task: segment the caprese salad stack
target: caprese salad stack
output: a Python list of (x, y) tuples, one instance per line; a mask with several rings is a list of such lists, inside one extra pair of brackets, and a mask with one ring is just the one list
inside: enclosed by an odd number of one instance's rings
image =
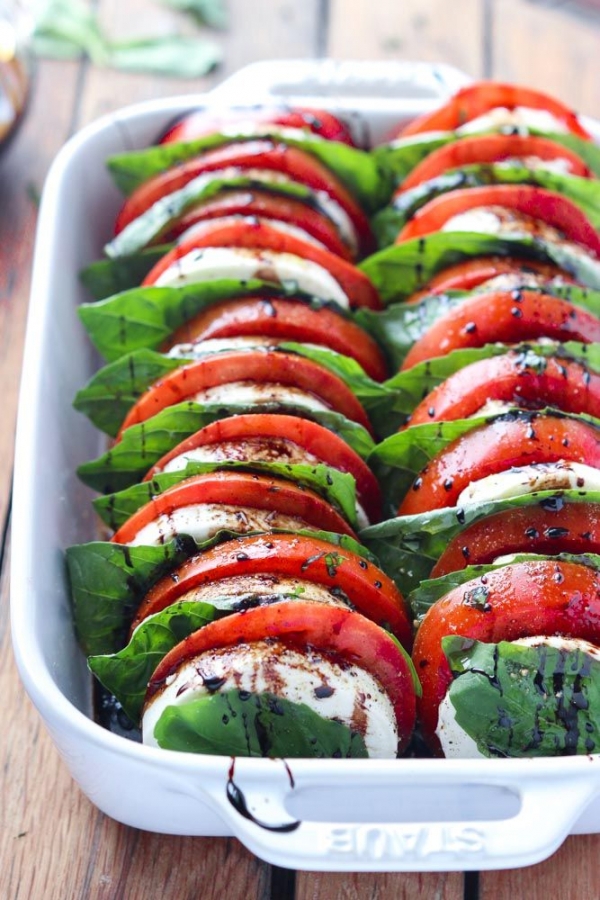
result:
[(362, 264), (388, 308), (381, 314), (361, 312), (357, 318), (375, 334), (400, 372), (386, 384), (404, 393), (408, 420), (398, 433), (380, 443), (371, 456), (396, 516), (360, 534), (408, 597), (419, 623), (412, 657), (424, 691), (418, 707), (421, 731), (433, 752), (449, 756), (533, 756), (598, 752), (600, 748), (600, 518), (600, 254), (599, 151), (576, 116), (557, 102), (532, 91), (485, 83), (464, 88), (443, 108), (410, 124), (396, 141), (377, 152), (393, 166), (399, 183), (390, 206), (377, 215), (374, 223), (383, 244), (395, 242)]
[(381, 520), (380, 487), (365, 460), (397, 393), (381, 384), (388, 373), (384, 352), (351, 315), (356, 308), (380, 309), (379, 295), (370, 280), (354, 263), (374, 246), (368, 216), (389, 192), (385, 172), (369, 154), (355, 148), (344, 125), (325, 112), (277, 110), (218, 122), (193, 114), (171, 128), (156, 147), (111, 159), (109, 167), (127, 194), (105, 260), (89, 267), (83, 278), (99, 301), (82, 306), (81, 315), (91, 338), (108, 363), (78, 395), (74, 404), (114, 440), (107, 452), (79, 469), (84, 482), (101, 493), (93, 505), (112, 533), (111, 539), (69, 548), (68, 557), (77, 632), (92, 670), (141, 729), (144, 743), (192, 752), (266, 756), (394, 757), (406, 750), (414, 725), (416, 682), (410, 659), (412, 624), (400, 591), (357, 539), (356, 530)]

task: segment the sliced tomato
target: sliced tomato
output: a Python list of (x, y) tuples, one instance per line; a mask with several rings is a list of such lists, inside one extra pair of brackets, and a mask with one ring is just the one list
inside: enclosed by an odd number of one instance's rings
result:
[(153, 674), (148, 686), (146, 702), (156, 694), (184, 662), (205, 652), (221, 648), (271, 639), (279, 641), (304, 653), (311, 647), (327, 654), (349, 666), (356, 665), (374, 676), (390, 699), (395, 713), (399, 739), (399, 753), (406, 748), (414, 727), (416, 703), (414, 687), (408, 662), (393, 640), (383, 629), (356, 612), (297, 601), (255, 608), (223, 618), (218, 622), (210, 623), (181, 642), (166, 655)]
[(188, 141), (224, 131), (232, 132), (236, 125), (246, 126), (250, 124), (257, 126), (275, 125), (286, 128), (306, 129), (324, 139), (341, 142), (351, 146), (355, 145), (348, 127), (336, 116), (325, 110), (300, 107), (252, 107), (247, 109), (232, 109), (221, 116), (210, 114), (205, 110), (195, 110), (179, 118), (159, 139), (159, 144)]
[(305, 358), (272, 350), (247, 351), (243, 350), (212, 354), (174, 370), (151, 386), (131, 408), (122, 425), (119, 434), (132, 425), (145, 421), (165, 408), (192, 398), (200, 391), (234, 382), (254, 382), (259, 385), (282, 385), (295, 387), (314, 396), (336, 412), (372, 431), (368, 418), (361, 404), (343, 381), (327, 369)]
[(334, 592), (342, 592), (356, 610), (379, 624), (389, 628), (406, 648), (412, 644), (412, 626), (405, 602), (393, 581), (378, 568), (352, 552), (318, 539), (285, 534), (274, 534), (239, 538), (217, 546), (188, 560), (174, 572), (157, 582), (142, 601), (132, 628), (145, 618), (177, 601), (181, 596), (198, 586), (232, 577), (266, 573), (272, 575), (297, 578), (320, 585)]
[(358, 268), (329, 251), (293, 235), (280, 231), (268, 223), (251, 217), (241, 217), (226, 221), (214, 220), (193, 229), (182, 237), (179, 243), (161, 258), (144, 279), (143, 286), (154, 285), (164, 272), (190, 253), (198, 249), (216, 247), (232, 247), (250, 249), (267, 249), (277, 253), (288, 253), (312, 262), (326, 270), (340, 286), (348, 298), (351, 308), (366, 307), (373, 309), (382, 309), (382, 304), (377, 291), (367, 276)]
[(568, 163), (568, 174), (587, 178), (592, 177), (592, 173), (581, 157), (561, 144), (547, 138), (530, 136), (492, 134), (469, 137), (444, 145), (427, 155), (408, 175), (396, 193), (398, 195), (448, 171), (472, 164), (488, 164), (506, 160), (534, 158), (545, 162), (559, 160)]
[(469, 526), (451, 540), (433, 568), (430, 577), (435, 578), (463, 569), (469, 565), (489, 564), (499, 557), (515, 553), (535, 553), (549, 555), (564, 553), (580, 554), (591, 553), (600, 554), (600, 503), (562, 502), (559, 497), (531, 506), (508, 509), (479, 520)]
[(461, 89), (445, 104), (431, 113), (425, 114), (412, 121), (401, 132), (401, 137), (433, 131), (452, 131), (495, 108), (505, 108), (511, 110), (518, 108), (542, 110), (549, 112), (572, 133), (587, 140), (592, 137), (582, 125), (574, 112), (558, 100), (540, 91), (511, 84), (487, 81), (473, 83)]
[(565, 359), (549, 357), (541, 361), (539, 357), (516, 352), (477, 361), (459, 370), (429, 393), (413, 412), (407, 424), (414, 425), (427, 422), (448, 421), (468, 417), (476, 413), (489, 401), (509, 402), (520, 408), (539, 409), (549, 406), (571, 413), (585, 413), (600, 418), (600, 376), (579, 363)]
[[(163, 470), (172, 460), (199, 447), (217, 447), (224, 444), (236, 447), (233, 458), (245, 461), (255, 458), (265, 458), (283, 461), (290, 457), (292, 449), (300, 448), (327, 466), (352, 475), (355, 481), (358, 499), (373, 524), (381, 519), (382, 498), (378, 482), (366, 463), (340, 437), (317, 423), (295, 416), (272, 414), (247, 414), (230, 417), (213, 422), (182, 442), (160, 459), (144, 478), (146, 482)], [(254, 458), (255, 445), (264, 449)]]
[(239, 189), (224, 189), (209, 200), (191, 206), (179, 220), (160, 239), (167, 242), (175, 239), (197, 223), (239, 214), (271, 219), (300, 227), (333, 253), (348, 261), (353, 260), (353, 253), (350, 247), (344, 243), (343, 238), (334, 222), (327, 216), (326, 211), (317, 205), (313, 206), (309, 201), (270, 191), (265, 184), (265, 188)]
[(490, 643), (516, 640), (523, 637), (555, 635), (586, 640), (596, 645), (600, 643), (600, 578), (598, 572), (588, 567), (567, 562), (542, 560), (509, 565), (456, 587), (432, 606), (419, 627), (415, 640), (413, 659), (423, 690), (419, 711), (423, 734), (433, 748), (440, 750), (435, 734), (439, 706), (453, 680), (441, 643), (443, 636), (454, 635)]
[(438, 232), (453, 217), (470, 210), (497, 207), (525, 217), (523, 225), (534, 234), (540, 229), (536, 223), (542, 223), (559, 231), (565, 238), (586, 248), (600, 257), (600, 238), (594, 227), (579, 207), (563, 195), (531, 185), (492, 185), (451, 191), (433, 199), (420, 208), (403, 228), (396, 239), (396, 243)]
[(299, 182), (318, 191), (324, 191), (344, 210), (356, 229), (363, 252), (367, 253), (374, 249), (374, 240), (367, 217), (350, 193), (337, 177), (315, 158), (303, 150), (270, 140), (249, 140), (228, 145), (209, 151), (173, 167), (146, 181), (132, 193), (123, 206), (117, 218), (114, 232), (119, 233), (124, 227), (152, 206), (157, 200), (183, 187), (190, 181), (199, 175), (233, 167), (244, 169), (266, 169), (282, 173)]
[(269, 338), (321, 345), (355, 359), (370, 377), (381, 382), (387, 377), (387, 367), (385, 359), (376, 342), (353, 321), (345, 318), (330, 307), (314, 309), (305, 304), (291, 300), (250, 297), (237, 300), (225, 301), (202, 312), (175, 331), (163, 348), (164, 353), (179, 344), (191, 343), (216, 338), (230, 338), (242, 336), (264, 336)]
[(176, 510), (193, 505), (216, 504), (248, 509), (265, 510), (302, 520), (308, 528), (314, 528), (355, 537), (354, 533), (342, 516), (326, 501), (313, 491), (282, 479), (243, 472), (219, 471), (191, 477), (164, 491), (142, 507), (115, 533), (111, 540), (116, 543), (127, 544), (133, 541), (142, 528), (162, 516), (169, 516)]
[(541, 276), (549, 281), (557, 277), (568, 283), (574, 283), (573, 276), (553, 264), (544, 263), (534, 260), (528, 260), (511, 257), (480, 257), (466, 260), (444, 269), (434, 276), (424, 288), (412, 295), (406, 302), (411, 303), (419, 302), (427, 295), (444, 293), (451, 290), (461, 290), (468, 291), (500, 275), (522, 273), (526, 275), (533, 273)]
[(509, 344), (546, 337), (561, 341), (573, 340), (588, 343), (600, 341), (600, 320), (591, 313), (560, 298), (536, 291), (526, 289), (517, 291), (496, 291), (489, 293), (483, 292), (471, 295), (442, 315), (411, 348), (402, 365), (403, 370), (430, 359), (448, 354), (453, 350), (468, 347), (481, 347), (489, 343), (498, 342)]
[(600, 431), (585, 421), (558, 415), (525, 413), (518, 416), (510, 414), (491, 423), (476, 427), (449, 444), (428, 463), (414, 483), (399, 507), (398, 515), (409, 515), (447, 507), (455, 506), (461, 493), (470, 483), (513, 467), (564, 460), (581, 462), (595, 468), (600, 468)]

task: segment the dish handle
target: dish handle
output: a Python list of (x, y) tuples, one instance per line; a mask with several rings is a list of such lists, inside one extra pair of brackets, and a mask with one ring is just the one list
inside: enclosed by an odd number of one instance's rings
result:
[[(487, 773), (477, 765), (476, 776), (458, 781), (434, 770), (421, 769), (416, 778), (391, 779), (387, 765), (380, 771), (352, 766), (352, 762), (343, 761), (346, 796), (361, 798), (363, 808), (371, 811), (368, 821), (340, 821), (334, 821), (335, 800), (328, 797), (334, 779), (340, 789), (340, 769), (297, 766), (298, 761), (272, 760), (267, 772), (252, 760), (231, 760), (225, 786), (221, 779), (207, 780), (197, 792), (230, 827), (234, 835), (254, 854), (272, 864), (302, 870), (341, 871), (437, 871), (510, 868), (534, 864), (548, 857), (560, 846), (587, 805), (600, 791), (597, 767), (570, 771), (522, 766), (515, 760), (514, 778), (505, 768), (502, 774)], [(464, 805), (465, 815), (457, 807), (470, 795), (481, 798), (483, 790), (489, 805), (470, 816), (468, 798)], [(424, 810), (413, 802), (419, 791), (434, 798), (434, 809), (428, 820), (423, 817)], [(297, 816), (298, 810), (311, 795), (313, 816)], [(403, 791), (411, 794), (406, 803), (409, 819), (402, 815)], [(503, 801), (508, 814), (499, 813), (493, 795)], [(453, 804), (457, 816), (440, 821), (440, 811), (447, 815)]]

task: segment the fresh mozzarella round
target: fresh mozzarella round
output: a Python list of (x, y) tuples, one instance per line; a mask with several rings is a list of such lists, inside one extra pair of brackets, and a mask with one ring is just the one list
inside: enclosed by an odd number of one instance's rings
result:
[(515, 236), (521, 236), (532, 235), (554, 243), (567, 243), (571, 247), (571, 242), (566, 242), (560, 231), (542, 221), (501, 206), (483, 206), (467, 210), (450, 217), (442, 226), (441, 231), (462, 231), (482, 233), (496, 235), (511, 234)]
[[(188, 450), (168, 461), (161, 471), (166, 472), (183, 471), (190, 462), (222, 462), (232, 460), (250, 463), (255, 462), (279, 462), (289, 465), (304, 465), (313, 466), (322, 464), (322, 460), (292, 442), (282, 440), (278, 442), (272, 439), (264, 440), (257, 438), (250, 438), (242, 440), (224, 442), (201, 446)], [(368, 527), (371, 523), (363, 507), (357, 500), (356, 507), (357, 525), (359, 529)]]
[[(177, 344), (170, 349), (167, 355), (172, 358), (183, 359), (195, 359), (207, 354), (231, 350), (250, 349), (273, 347), (286, 343), (286, 339), (250, 335), (227, 338), (214, 338), (191, 343)], [(323, 345), (311, 344), (303, 341), (303, 348), (324, 349)]]
[(436, 733), (441, 745), (443, 753), (446, 758), (460, 758), (464, 759), (485, 758), (479, 750), (475, 741), (456, 723), (456, 712), (448, 691), (439, 707), (438, 714), (438, 722)]
[(297, 290), (327, 302), (333, 302), (346, 309), (350, 307), (349, 299), (339, 284), (326, 269), (316, 263), (292, 254), (272, 251), (241, 248), (218, 248), (195, 249), (181, 257), (164, 271), (155, 282), (156, 286), (179, 286), (221, 279), (247, 281), (256, 278), (284, 285), (292, 283)]
[(577, 490), (595, 491), (600, 490), (600, 471), (584, 464), (563, 460), (553, 463), (541, 463), (520, 467), (514, 467), (506, 471), (485, 477), (473, 482), (461, 492), (457, 500), (457, 506), (500, 500), (521, 496), (540, 491)]
[(256, 574), (238, 575), (198, 585), (178, 597), (178, 602), (183, 601), (210, 602), (219, 598), (230, 597), (232, 611), (236, 611), (256, 605), (275, 602), (284, 594), (288, 603), (293, 598), (306, 602), (317, 602), (344, 608), (351, 607), (350, 601), (344, 599), (339, 589), (334, 594), (325, 586), (298, 578), (286, 577), (270, 573), (258, 573)]
[(277, 232), (295, 237), (313, 245), (325, 249), (325, 245), (299, 226), (277, 220), (256, 216), (246, 216), (240, 214), (220, 217), (216, 220), (203, 221), (196, 223), (182, 233), (177, 242), (179, 244), (205, 232), (210, 233), (216, 226), (223, 227), (246, 224), (250, 227), (257, 224), (265, 225)]
[(587, 655), (595, 660), (600, 661), (600, 647), (597, 646), (585, 640), (558, 636), (531, 636), (518, 639), (511, 643), (529, 647), (548, 646), (555, 649), (567, 652), (573, 652), (578, 651)]
[(291, 702), (305, 705), (324, 718), (340, 722), (363, 736), (369, 756), (373, 758), (395, 758), (397, 754), (398, 733), (393, 706), (387, 694), (375, 678), (365, 670), (346, 661), (341, 664), (311, 648), (301, 652), (274, 640), (239, 645), (205, 652), (194, 659), (184, 662), (162, 690), (151, 699), (144, 712), (142, 726), (144, 744), (158, 746), (153, 732), (161, 715), (168, 707), (189, 703), (194, 697), (207, 696), (216, 683), (219, 692), (241, 691), (259, 694), (269, 692)]
[(572, 172), (572, 163), (568, 159), (559, 157), (552, 159), (543, 159), (534, 155), (529, 155), (523, 157), (507, 158), (503, 159), (497, 164), (500, 168), (514, 166), (523, 166), (530, 170), (542, 170), (554, 172), (555, 174), (567, 175)]
[(292, 386), (266, 382), (260, 383), (252, 381), (246, 382), (241, 381), (228, 383), (203, 389), (187, 399), (200, 403), (221, 404), (226, 407), (239, 405), (247, 407), (256, 406), (289, 406), (314, 411), (326, 411), (331, 408), (315, 396), (306, 391)]
[(242, 534), (257, 531), (262, 532), (282, 529), (287, 531), (312, 530), (310, 526), (301, 518), (282, 514), (274, 511), (220, 504), (207, 504), (193, 504), (175, 509), (170, 513), (161, 515), (141, 528), (133, 540), (127, 543), (131, 546), (143, 545), (150, 546), (160, 546), (180, 534), (188, 535), (198, 542), (206, 541), (223, 529)]
[(503, 107), (496, 107), (488, 112), (467, 122), (455, 131), (461, 136), (480, 132), (510, 129), (520, 130), (526, 132), (530, 129), (548, 133), (568, 133), (568, 129), (564, 122), (558, 119), (548, 111), (544, 110), (525, 107), (517, 107), (510, 109)]
[(493, 277), (480, 284), (475, 288), (475, 292), (502, 291), (508, 291), (517, 290), (525, 288), (535, 288), (548, 283), (549, 281), (553, 284), (567, 284), (562, 278), (555, 276), (550, 279), (541, 273), (525, 269), (523, 271), (514, 273), (508, 272)]

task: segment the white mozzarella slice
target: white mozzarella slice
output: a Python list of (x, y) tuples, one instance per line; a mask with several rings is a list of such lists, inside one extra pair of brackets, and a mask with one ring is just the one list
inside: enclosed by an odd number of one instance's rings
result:
[(281, 576), (271, 573), (261, 573), (248, 575), (237, 575), (197, 586), (178, 597), (178, 601), (202, 601), (206, 602), (226, 596), (232, 598), (232, 610), (248, 605), (248, 601), (260, 598), (266, 602), (278, 595), (292, 596), (303, 602), (317, 602), (339, 607), (349, 607), (350, 603), (344, 601), (339, 592), (334, 595), (324, 586), (301, 579)]
[(291, 702), (304, 704), (323, 717), (337, 721), (362, 734), (370, 757), (377, 758), (393, 758), (397, 756), (398, 733), (393, 706), (387, 694), (375, 678), (362, 668), (345, 662), (340, 664), (309, 647), (303, 653), (272, 640), (206, 652), (182, 665), (163, 690), (152, 699), (144, 711), (142, 727), (144, 743), (157, 746), (154, 730), (159, 717), (167, 707), (188, 703), (193, 698), (209, 694), (208, 685), (219, 684), (219, 692), (235, 690), (253, 693), (271, 692)]
[(496, 416), (507, 412), (510, 410), (515, 408), (515, 403), (510, 403), (498, 400), (494, 400), (488, 399), (485, 404), (468, 418), (476, 418), (482, 416)]
[(327, 302), (333, 302), (346, 310), (350, 304), (349, 299), (339, 284), (324, 267), (290, 253), (280, 253), (269, 250), (251, 250), (243, 248), (217, 248), (194, 249), (180, 258), (165, 270), (155, 282), (156, 286), (178, 286), (221, 279), (231, 279), (243, 281), (259, 278), (281, 284), (294, 284), (297, 290)]
[(257, 223), (264, 225), (282, 234), (292, 236), (318, 247), (325, 249), (324, 245), (301, 227), (274, 219), (270, 219), (258, 216), (246, 216), (238, 214), (220, 217), (216, 220), (213, 219), (196, 223), (182, 233), (177, 242), (179, 244), (191, 238), (207, 233), (214, 229), (216, 225), (223, 227), (241, 224), (246, 224), (250, 227)]
[(600, 471), (584, 464), (562, 460), (554, 463), (541, 463), (520, 467), (514, 467), (503, 472), (488, 476), (473, 482), (461, 492), (457, 500), (457, 506), (462, 506), (516, 497), (542, 491), (573, 490), (600, 491)]
[(133, 540), (129, 542), (130, 546), (144, 545), (151, 546), (160, 546), (180, 534), (191, 535), (198, 543), (208, 540), (221, 530), (229, 530), (241, 534), (257, 531), (269, 531), (280, 529), (295, 531), (312, 528), (302, 518), (282, 514), (274, 511), (220, 504), (205, 503), (181, 507), (168, 514), (164, 514), (141, 528)]
[[(274, 347), (287, 342), (286, 339), (250, 335), (228, 338), (215, 338), (191, 343), (177, 344), (170, 349), (167, 355), (172, 358), (185, 359), (195, 359), (207, 354), (232, 350)], [(322, 345), (312, 344), (304, 341), (303, 346), (310, 349), (327, 349)]]
[(567, 652), (572, 652), (579, 651), (589, 656), (596, 661), (600, 661), (600, 647), (582, 639), (571, 638), (558, 636), (530, 636), (515, 640), (512, 643), (528, 647), (546, 646)]
[(295, 407), (312, 411), (329, 411), (330, 407), (315, 396), (297, 387), (266, 382), (258, 383), (253, 381), (245, 382), (241, 381), (228, 383), (201, 390), (187, 399), (201, 403), (248, 406), (278, 405)]
[(465, 759), (480, 758), (485, 758), (478, 748), (476, 742), (456, 723), (456, 710), (451, 701), (448, 690), (438, 709), (438, 722), (436, 733), (441, 745), (443, 753), (446, 758), (461, 758)]
[(463, 211), (449, 218), (442, 227), (441, 231), (465, 231), (496, 235), (510, 234), (514, 236), (532, 235), (554, 243), (565, 243), (565, 239), (561, 232), (542, 221), (501, 206), (483, 206)]
[(514, 129), (526, 132), (530, 129), (551, 133), (568, 133), (568, 129), (564, 122), (558, 119), (548, 111), (523, 107), (518, 107), (511, 109), (504, 107), (497, 107), (480, 116), (469, 121), (457, 129), (457, 133), (462, 136), (474, 133), (507, 129)]

